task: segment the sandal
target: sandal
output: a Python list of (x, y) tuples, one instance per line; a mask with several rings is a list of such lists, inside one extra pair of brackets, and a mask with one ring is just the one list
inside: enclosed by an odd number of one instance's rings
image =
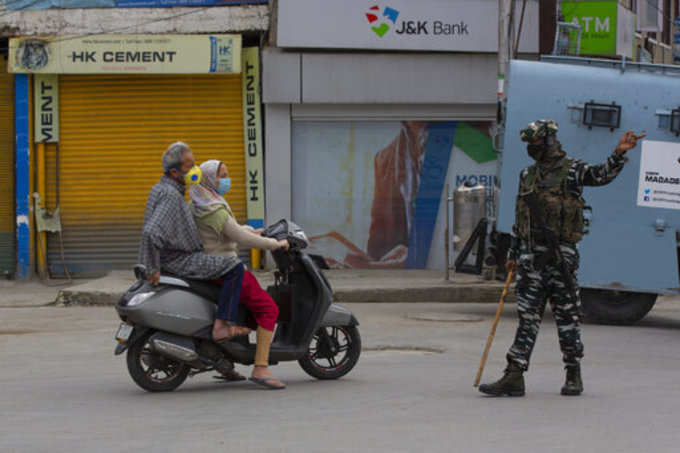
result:
[[(278, 390), (286, 388), (286, 384), (273, 377), (258, 378), (250, 377), (249, 380), (257, 384), (272, 390)], [(270, 381), (277, 381), (282, 385), (280, 386), (275, 384)]]

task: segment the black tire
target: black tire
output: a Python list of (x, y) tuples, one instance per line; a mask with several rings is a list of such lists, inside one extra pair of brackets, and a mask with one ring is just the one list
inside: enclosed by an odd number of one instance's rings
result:
[(315, 334), (304, 357), (298, 360), (299, 364), (306, 373), (315, 378), (322, 380), (338, 379), (351, 371), (358, 361), (361, 353), (361, 339), (357, 326), (338, 326), (336, 327), (321, 327)]
[[(141, 338), (130, 347), (127, 352), (127, 365), (129, 373), (135, 383), (145, 390), (151, 392), (162, 392), (173, 391), (185, 381), (191, 369), (188, 365), (172, 360), (152, 351), (148, 341), (152, 333), (149, 333)], [(165, 374), (164, 378), (156, 377), (157, 372)]]
[(657, 294), (593, 289), (586, 288), (581, 290), (581, 300), (586, 321), (594, 323), (612, 325), (630, 325), (640, 320), (651, 310), (655, 303), (658, 296)]

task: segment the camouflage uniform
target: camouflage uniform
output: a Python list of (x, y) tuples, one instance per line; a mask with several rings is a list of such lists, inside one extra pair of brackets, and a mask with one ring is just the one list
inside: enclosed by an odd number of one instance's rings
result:
[[(613, 153), (602, 165), (591, 165), (579, 160), (567, 159), (556, 139), (551, 151), (556, 160), (548, 171), (540, 172), (540, 162), (524, 169), (520, 175), (520, 188), (517, 200), (516, 222), (513, 230), (515, 237), (508, 258), (517, 261), (517, 290), (519, 323), (514, 342), (507, 354), (507, 362), (516, 364), (523, 370), (527, 370), (547, 301), (549, 299), (558, 330), (560, 346), (565, 364), (569, 365), (576, 364), (583, 355), (583, 345), (580, 338), (581, 306), (579, 294), (572, 295), (550, 252), (538, 234), (533, 235), (532, 220), (521, 195), (529, 190), (535, 190), (543, 208), (543, 219), (558, 237), (562, 254), (576, 282), (579, 263), (579, 255), (576, 243), (581, 239), (583, 222), (583, 201), (581, 197), (584, 186), (601, 186), (609, 183), (621, 172), (626, 159)], [(553, 121), (536, 121), (521, 132), (522, 141), (533, 142), (556, 133), (558, 124)]]

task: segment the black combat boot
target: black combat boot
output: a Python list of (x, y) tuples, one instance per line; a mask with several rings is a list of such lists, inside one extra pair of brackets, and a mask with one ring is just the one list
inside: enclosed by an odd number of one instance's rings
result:
[(525, 395), (525, 386), (523, 376), (523, 371), (520, 366), (513, 362), (510, 362), (506, 368), (503, 377), (496, 382), (491, 384), (483, 384), (479, 386), (479, 391), (486, 394), (496, 396), (515, 396), (517, 397)]
[(583, 391), (583, 385), (580, 370), (580, 366), (577, 362), (577, 364), (565, 366), (566, 372), (566, 380), (564, 385), (561, 390), (561, 394), (567, 396), (576, 396), (580, 395)]

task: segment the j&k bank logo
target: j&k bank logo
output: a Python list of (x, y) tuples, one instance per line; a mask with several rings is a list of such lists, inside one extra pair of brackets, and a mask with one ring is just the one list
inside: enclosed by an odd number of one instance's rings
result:
[(469, 35), (469, 24), (462, 20), (451, 24), (450, 21), (434, 20), (403, 20), (397, 22), (401, 12), (388, 6), (382, 8), (377, 5), (369, 7), (369, 12), (364, 13), (372, 31), (381, 38), (393, 29), (395, 34), (402, 35), (431, 35), (435, 36), (444, 35), (454, 36)]
[[(382, 38), (391, 28), (389, 21), (394, 26), (400, 13), (396, 10), (387, 6), (381, 11), (379, 6), (376, 5), (371, 7), (368, 13), (366, 13), (366, 17), (371, 26), (371, 30), (377, 35)], [(378, 26), (378, 22), (382, 19), (382, 21)]]

